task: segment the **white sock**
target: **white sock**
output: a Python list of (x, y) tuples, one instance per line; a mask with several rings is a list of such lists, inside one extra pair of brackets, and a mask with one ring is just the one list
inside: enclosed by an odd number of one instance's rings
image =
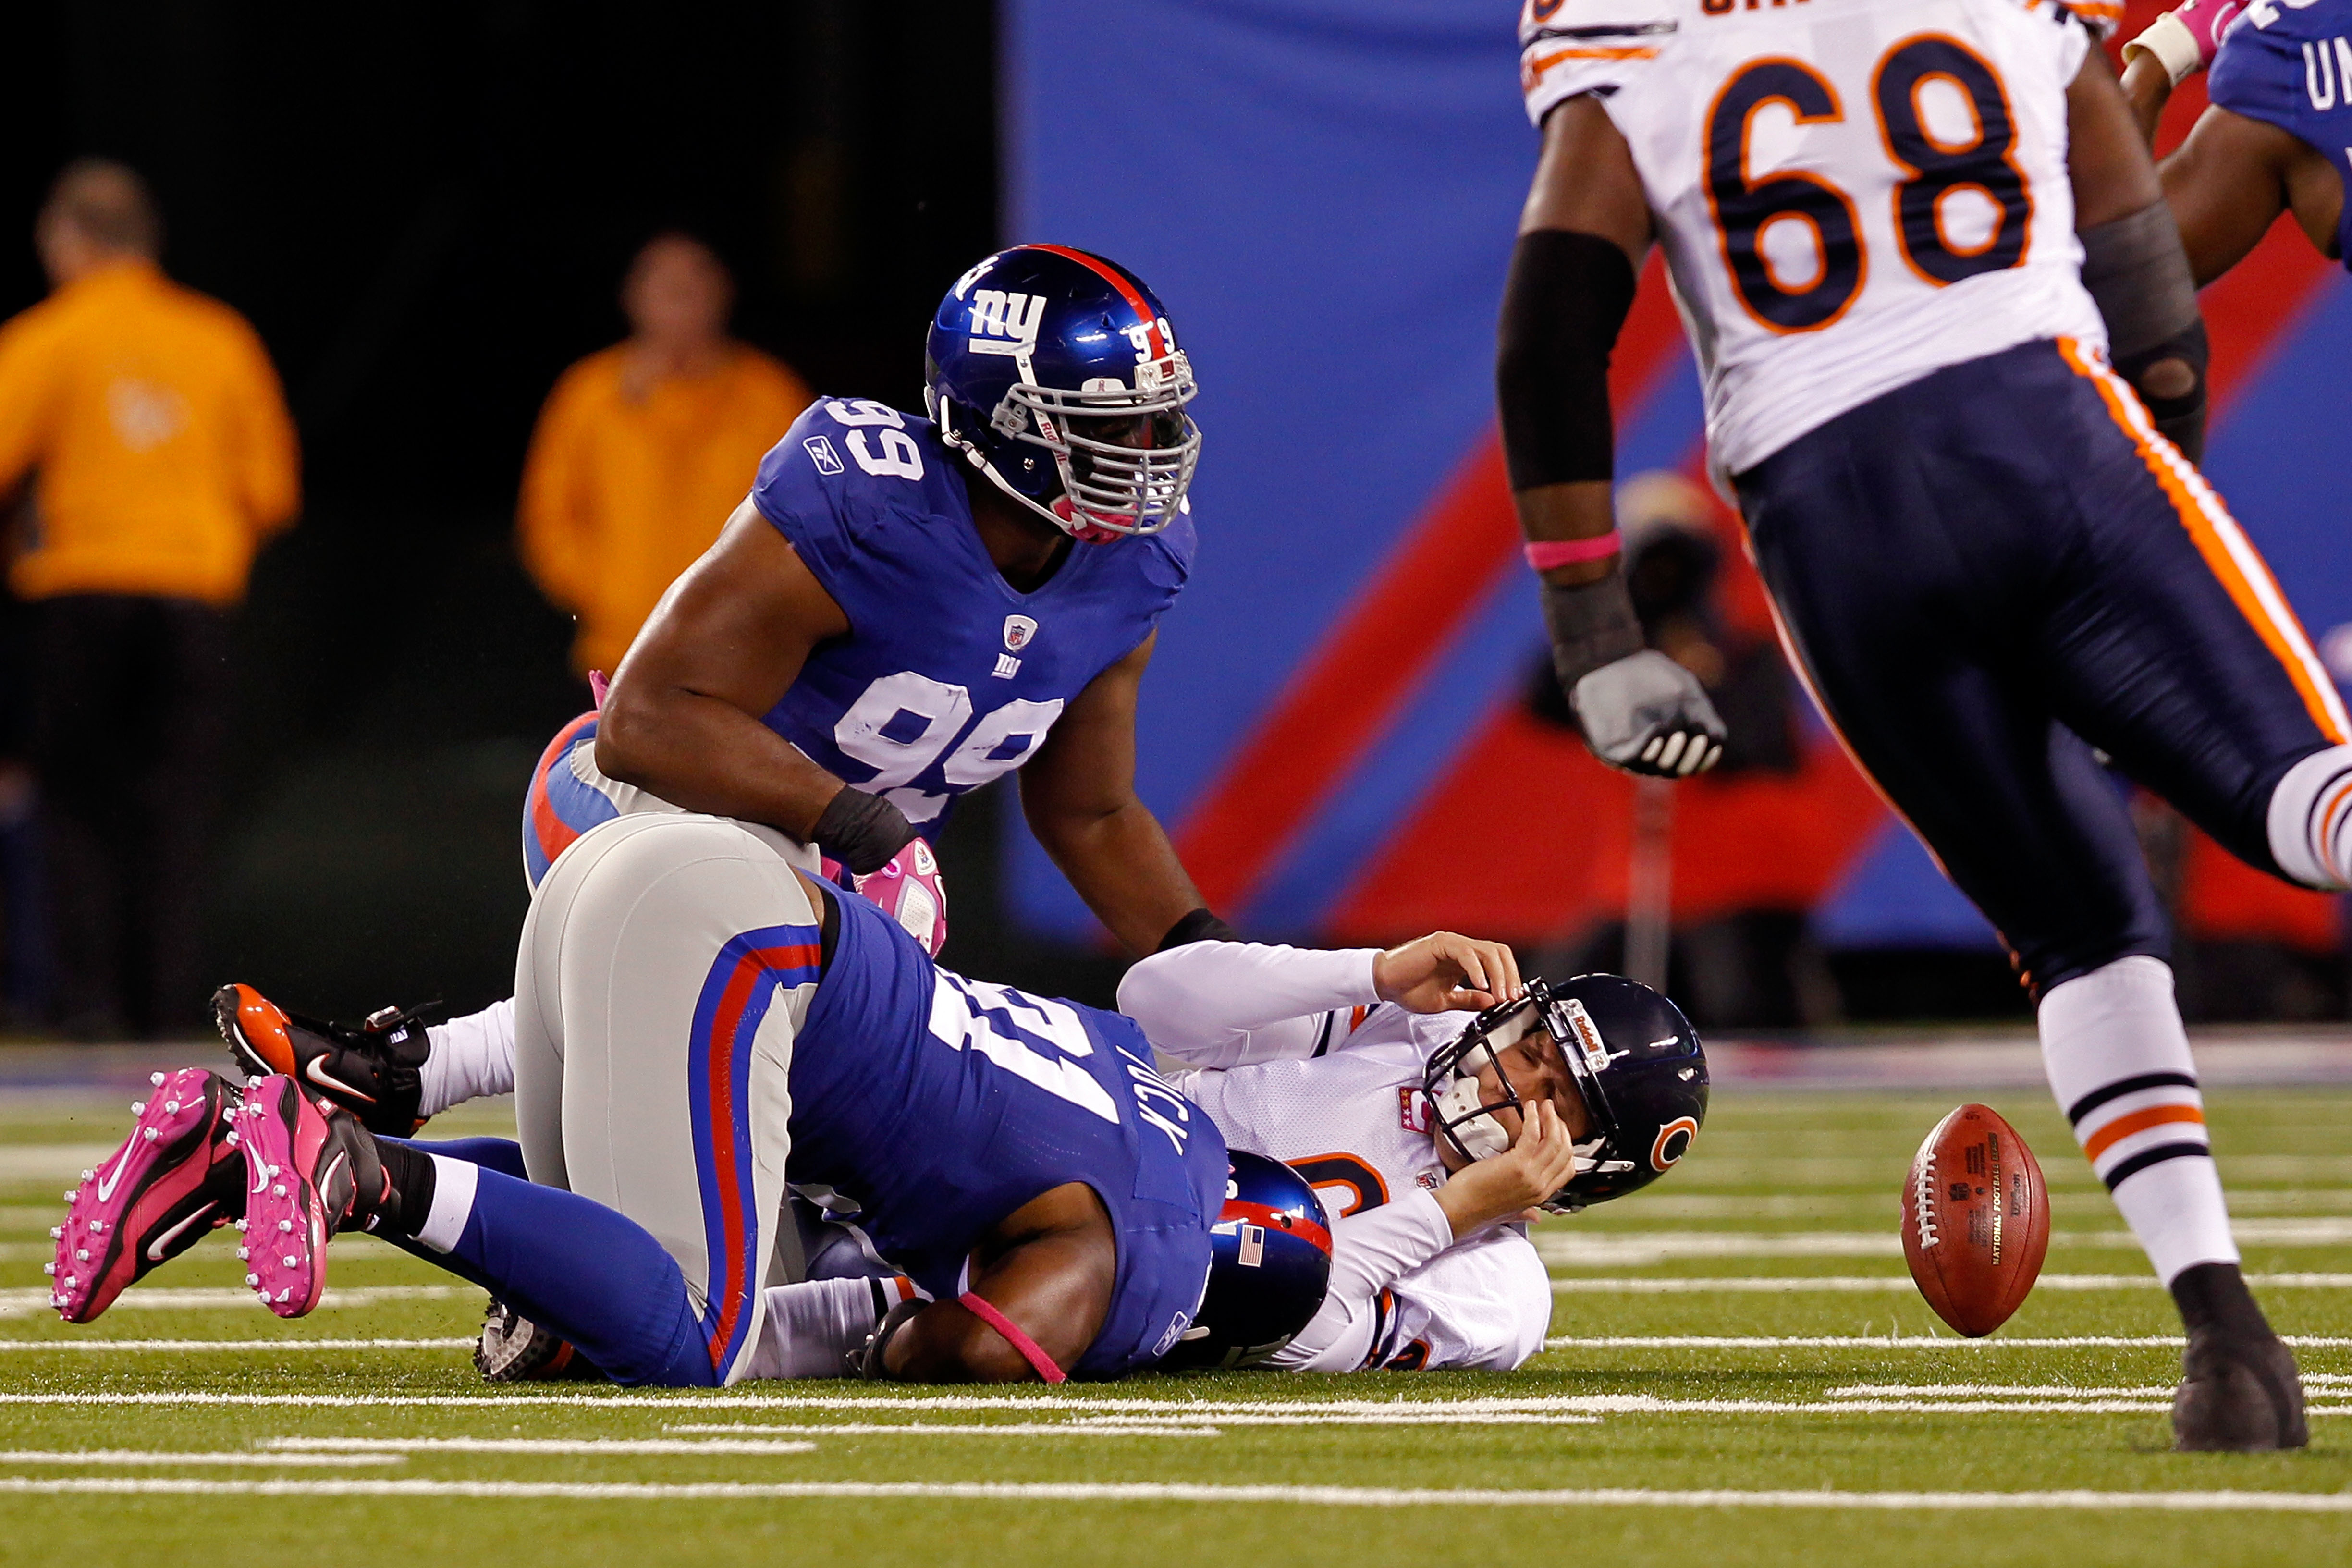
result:
[(444, 1254), (453, 1251), (461, 1237), (474, 1205), (479, 1168), (469, 1162), (439, 1155), (429, 1155), (435, 1167), (435, 1193), (427, 1217), (415, 1237), (421, 1244)]
[(2337, 745), (2311, 754), (2290, 770), (2275, 787), (2267, 810), (2267, 835), (2274, 858), (2288, 877), (2307, 887), (2339, 890), (2352, 886), (2352, 746)]
[(2038, 1021), (2047, 1076), (2078, 1140), (2165, 1285), (2197, 1263), (2239, 1261), (2217, 1169), (2210, 1155), (2195, 1068), (2175, 1001), (2170, 967), (2153, 956), (2129, 956), (2053, 988), (2042, 1000)]
[(429, 1117), (476, 1098), (511, 1092), (514, 1087), (514, 1002), (509, 997), (478, 1013), (427, 1027), (431, 1049), (420, 1070), (420, 1115)]

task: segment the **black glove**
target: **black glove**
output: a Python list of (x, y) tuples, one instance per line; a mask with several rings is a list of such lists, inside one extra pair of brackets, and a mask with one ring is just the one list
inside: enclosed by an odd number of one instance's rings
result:
[(846, 784), (829, 803), (814, 826), (814, 841), (823, 851), (861, 877), (883, 868), (917, 834), (899, 808), (887, 799)]

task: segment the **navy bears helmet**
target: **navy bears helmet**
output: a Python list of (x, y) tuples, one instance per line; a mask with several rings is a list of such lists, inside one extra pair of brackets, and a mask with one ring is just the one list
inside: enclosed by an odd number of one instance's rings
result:
[(1268, 1157), (1229, 1149), (1229, 1174), (1224, 1206), (1211, 1231), (1212, 1264), (1203, 1300), (1192, 1325), (1159, 1364), (1168, 1369), (1245, 1367), (1261, 1363), (1286, 1345), (1315, 1317), (1328, 1290), (1332, 1248), (1328, 1215), (1316, 1191), (1297, 1171)]
[[(1467, 1159), (1486, 1158), (1508, 1146), (1502, 1130), (1488, 1112), (1523, 1107), (1496, 1056), (1538, 1027), (1559, 1045), (1570, 1079), (1587, 1113), (1586, 1135), (1576, 1143), (1575, 1173), (1542, 1207), (1567, 1213), (1635, 1192), (1660, 1177), (1685, 1155), (1704, 1122), (1710, 1094), (1704, 1048), (1687, 1019), (1670, 1000), (1644, 984), (1615, 974), (1585, 974), (1558, 983), (1534, 979), (1523, 994), (1479, 1013), (1456, 1041), (1433, 1055), (1425, 1068), (1424, 1087), (1437, 1133)], [(1475, 1074), (1493, 1061), (1501, 1098), (1485, 1101)]]
[(1183, 511), (1202, 437), (1183, 407), (1196, 394), (1192, 373), (1157, 297), (1134, 275), (1098, 256), (1056, 245), (1016, 246), (986, 258), (961, 277), (939, 306), (926, 343), (926, 404), (942, 441), (960, 451), (1005, 494), (1078, 538), (1094, 542), (1159, 531)]

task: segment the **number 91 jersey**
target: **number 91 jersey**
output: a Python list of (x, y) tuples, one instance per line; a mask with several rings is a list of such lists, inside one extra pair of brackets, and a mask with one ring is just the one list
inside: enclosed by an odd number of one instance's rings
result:
[(1097, 674), (1140, 645), (1186, 581), (1195, 541), (1188, 516), (1154, 535), (1075, 545), (1054, 576), (1030, 594), (1016, 592), (992, 563), (973, 525), (963, 464), (937, 437), (931, 422), (870, 400), (825, 398), (812, 405), (763, 460), (751, 498), (844, 612), (852, 632), (814, 649), (791, 689), (765, 717), (766, 725), (842, 780), (893, 800), (919, 831), (934, 837), (955, 796), (995, 778), (1033, 756), (1065, 708)]
[(1533, 121), (1576, 95), (1594, 94), (1633, 152), (1705, 382), (1711, 463), (1719, 475), (1738, 474), (1834, 416), (1933, 371), (2033, 340), (2067, 336), (2105, 344), (2104, 324), (2083, 286), (2068, 173), (2065, 90), (2095, 41), (2076, 12), (2053, 0), (1528, 0), (1521, 12), (1522, 85)]

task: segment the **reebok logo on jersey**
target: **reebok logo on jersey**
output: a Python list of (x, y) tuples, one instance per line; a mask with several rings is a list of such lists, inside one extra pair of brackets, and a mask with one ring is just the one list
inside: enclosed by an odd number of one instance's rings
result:
[(820, 472), (828, 475), (840, 475), (845, 471), (843, 463), (826, 436), (819, 435), (803, 440), (803, 447)]
[(1034, 348), (1039, 334), (1045, 296), (984, 289), (973, 291), (969, 346), (971, 352), (985, 353), (1023, 354)]

